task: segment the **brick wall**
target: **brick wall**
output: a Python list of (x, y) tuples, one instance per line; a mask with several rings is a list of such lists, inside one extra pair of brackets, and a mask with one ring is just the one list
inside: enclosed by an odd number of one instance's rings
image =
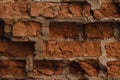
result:
[(120, 80), (120, 23), (120, 0), (0, 0), (0, 80)]

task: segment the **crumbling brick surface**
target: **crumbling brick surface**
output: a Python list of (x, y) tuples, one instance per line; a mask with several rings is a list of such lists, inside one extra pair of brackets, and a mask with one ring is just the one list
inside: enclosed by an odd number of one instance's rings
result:
[(0, 0), (0, 80), (120, 80), (120, 42), (119, 44), (120, 38), (120, 9), (119, 11), (120, 5), (120, 0)]

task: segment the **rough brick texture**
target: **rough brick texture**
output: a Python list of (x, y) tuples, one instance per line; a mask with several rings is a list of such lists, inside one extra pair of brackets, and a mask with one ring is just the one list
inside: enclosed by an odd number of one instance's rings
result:
[(59, 58), (70, 58), (74, 57), (87, 56), (100, 56), (101, 55), (100, 42), (83, 42), (73, 41), (75, 42), (71, 41), (59, 42), (50, 41), (43, 44), (45, 45), (43, 48), (43, 55), (44, 57)]
[(0, 0), (0, 80), (120, 80), (120, 23), (120, 0)]

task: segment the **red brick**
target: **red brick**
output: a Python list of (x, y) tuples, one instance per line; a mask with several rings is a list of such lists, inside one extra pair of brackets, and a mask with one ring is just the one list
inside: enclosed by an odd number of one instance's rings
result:
[(32, 56), (34, 52), (34, 43), (30, 42), (25, 42), (27, 43), (23, 42), (0, 42), (0, 56), (13, 57), (23, 57)]
[(56, 17), (61, 18), (66, 18), (79, 17), (83, 16), (86, 17), (90, 16), (90, 5), (86, 3), (65, 3), (59, 4), (55, 3), (41, 2), (32, 2), (31, 5), (31, 11), (30, 12), (31, 16), (41, 16), (47, 18), (52, 18)]
[(60, 7), (60, 11), (58, 17), (59, 18), (66, 18), (79, 17), (86, 17), (90, 16), (90, 8), (91, 8), (89, 4), (85, 3), (63, 3)]
[(117, 10), (116, 4), (112, 3), (103, 3), (100, 9), (98, 10), (94, 10), (94, 17), (97, 18), (107, 18), (105, 17), (111, 18), (120, 17), (119, 10), (118, 8)]
[(2, 61), (4, 60), (0, 61), (0, 76), (4, 76), (8, 77), (6, 76), (17, 77), (25, 77), (26, 75), (25, 66), (25, 62), (23, 61), (19, 61), (15, 60), (17, 61), (9, 60), (10, 61), (6, 60)]
[(88, 60), (84, 61), (80, 61), (76, 62), (74, 61), (70, 63), (70, 73), (74, 75), (79, 75), (77, 76), (81, 75), (82, 77), (86, 74), (90, 75), (91, 76), (95, 76), (96, 75), (97, 76), (99, 72), (99, 65), (98, 67), (99, 62), (95, 60)]
[(120, 43), (118, 42), (113, 42), (106, 44), (105, 48), (106, 48), (107, 57), (111, 57), (114, 58), (112, 57), (116, 58), (114, 57), (119, 58), (120, 58)]
[(45, 74), (46, 75), (58, 75), (62, 74), (63, 68), (63, 63), (60, 61), (47, 61), (41, 60), (43, 61), (35, 61), (34, 64), (34, 68), (33, 72), (36, 76), (39, 75)]
[(120, 61), (111, 61), (113, 62), (108, 62), (107, 66), (108, 64), (108, 69), (107, 67), (108, 71), (108, 76), (111, 77), (120, 77)]
[(87, 41), (82, 42), (76, 41), (68, 41), (60, 42), (50, 41), (48, 42), (44, 42), (43, 51), (43, 55), (44, 57), (55, 58), (70, 58), (84, 56), (96, 56), (96, 57), (101, 55), (101, 49), (100, 42), (93, 42), (89, 41), (91, 42)]
[(35, 22), (18, 22), (14, 24), (13, 27), (13, 36), (20, 37), (29, 37), (27, 36), (31, 37), (35, 37), (39, 35), (40, 34), (40, 30), (41, 26), (39, 23)]
[(86, 24), (85, 27), (84, 31), (86, 36), (86, 38), (99, 38), (100, 39), (113, 37), (114, 33), (114, 29), (112, 25), (113, 24), (107, 23), (93, 23), (89, 24)]
[(62, 38), (67, 38), (78, 39), (79, 37), (79, 28), (77, 24), (78, 23), (51, 23), (50, 26), (50, 37), (51, 39)]
[(52, 18), (57, 16), (58, 14), (59, 9), (59, 5), (55, 4), (55, 3), (41, 2), (32, 2), (31, 5), (31, 11), (30, 12), (31, 16), (40, 16), (48, 18)]
[(18, 1), (16, 2), (12, 3), (14, 2), (9, 2), (1, 4), (0, 5), (0, 17), (11, 18), (19, 18), (27, 16), (27, 12), (26, 14), (27, 10), (27, 3), (24, 1)]

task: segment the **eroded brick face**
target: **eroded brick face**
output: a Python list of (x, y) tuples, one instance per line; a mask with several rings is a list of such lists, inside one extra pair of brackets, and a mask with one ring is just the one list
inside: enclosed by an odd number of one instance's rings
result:
[(113, 24), (107, 23), (91, 23), (93, 24), (89, 24), (85, 25), (84, 31), (86, 36), (86, 38), (90, 38), (95, 39), (96, 38), (100, 39), (113, 37), (114, 33), (114, 31)]
[(50, 26), (50, 38), (54, 40), (55, 39), (67, 39), (65, 38), (74, 39), (78, 39), (79, 37), (80, 32), (79, 27), (80, 26), (76, 24), (78, 23), (51, 23)]
[(48, 42), (44, 42), (43, 51), (43, 55), (44, 57), (59, 58), (70, 58), (84, 56), (100, 56), (101, 54), (100, 42), (86, 42), (88, 41), (84, 42), (74, 41), (70, 41), (66, 42), (68, 41), (60, 42), (50, 41)]
[(35, 22), (18, 22), (14, 24), (13, 27), (13, 36), (20, 37), (29, 37), (27, 36), (31, 37), (29, 36), (34, 37), (35, 37), (39, 35), (40, 34), (40, 30), (41, 26), (39, 23)]
[(7, 77), (10, 76), (13, 78), (20, 77), (25, 77), (26, 76), (25, 65), (25, 61), (19, 61), (15, 60), (17, 61), (9, 60), (1, 60), (0, 63), (0, 77), (5, 76)]
[(120, 61), (111, 61), (113, 62), (108, 62), (107, 66), (108, 64), (108, 76), (111, 77), (119, 77), (120, 75)]
[(28, 57), (33, 55), (34, 51), (34, 43), (30, 42), (25, 42), (27, 43), (23, 42), (0, 42), (0, 57), (4, 56), (5, 57), (22, 57), (20, 58), (24, 57)]

